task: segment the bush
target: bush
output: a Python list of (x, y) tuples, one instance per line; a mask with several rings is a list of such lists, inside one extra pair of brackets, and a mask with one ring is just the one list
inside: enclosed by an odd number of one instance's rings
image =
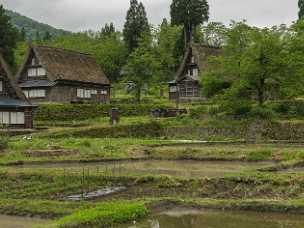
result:
[(247, 158), (247, 160), (252, 161), (263, 161), (270, 160), (272, 156), (272, 152), (270, 151), (252, 151), (254, 152), (250, 152)]
[(220, 109), (221, 110), (227, 114), (239, 118), (245, 117), (250, 113), (251, 109), (251, 104), (250, 102), (245, 100), (240, 100), (236, 99), (232, 101), (226, 101), (221, 104)]
[(190, 116), (193, 118), (200, 118), (202, 115), (209, 114), (208, 106), (204, 105), (199, 105), (201, 106), (197, 106), (190, 109)]
[(0, 151), (4, 150), (8, 148), (9, 137), (1, 135), (0, 136)]
[(302, 100), (290, 100), (286, 101), (282, 101), (271, 103), (269, 106), (274, 112), (279, 114), (284, 115), (294, 116), (303, 117), (304, 115), (304, 101)]
[(291, 106), (284, 102), (285, 103), (274, 103), (269, 106), (269, 108), (270, 108), (275, 112), (279, 114), (285, 114), (283, 115), (289, 114), (289, 113), (291, 110)]
[(149, 115), (152, 109), (161, 108), (171, 108), (165, 105), (153, 104), (145, 103), (147, 104), (119, 104), (115, 105), (111, 104), (54, 104), (44, 104), (40, 105), (35, 114), (35, 121), (46, 121), (50, 120), (57, 121), (61, 121), (84, 120), (91, 119), (99, 117), (108, 116), (109, 110), (112, 108), (118, 108), (121, 116), (140, 116)]
[(138, 138), (150, 138), (161, 137), (163, 132), (161, 125), (157, 122), (152, 121), (151, 123), (139, 124), (115, 126), (113, 127), (103, 127), (85, 128), (77, 130), (77, 129), (62, 131), (54, 133), (50, 136), (49, 134), (42, 135), (39, 137), (54, 138), (64, 138), (75, 137), (79, 138), (83, 137), (90, 138), (133, 138), (131, 137)]
[(275, 115), (273, 111), (272, 110), (272, 109), (265, 107), (257, 106), (252, 108), (249, 114), (249, 116), (254, 118), (265, 119), (269, 120), (273, 118)]

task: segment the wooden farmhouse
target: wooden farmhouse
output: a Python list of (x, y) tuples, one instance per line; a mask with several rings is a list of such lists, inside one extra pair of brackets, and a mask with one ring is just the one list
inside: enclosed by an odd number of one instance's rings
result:
[(200, 75), (207, 69), (208, 65), (208, 58), (211, 56), (216, 56), (221, 53), (221, 49), (216, 47), (212, 47), (200, 44), (192, 44), (187, 49), (181, 65), (178, 70), (176, 76), (176, 80), (169, 82), (169, 100), (178, 100), (182, 102), (189, 102), (202, 100), (204, 99), (201, 94), (202, 90), (200, 83)]
[(2, 129), (6, 128), (23, 129), (29, 129), (33, 128), (33, 108), (36, 106), (31, 105), (24, 95), (21, 89), (17, 85), (4, 59), (0, 53), (0, 128)]
[(108, 79), (93, 57), (89, 55), (69, 50), (44, 46), (31, 45), (24, 62), (17, 75), (18, 83), (27, 98), (34, 103), (50, 102), (57, 103), (85, 103), (89, 102), (106, 103), (110, 101), (110, 83)]

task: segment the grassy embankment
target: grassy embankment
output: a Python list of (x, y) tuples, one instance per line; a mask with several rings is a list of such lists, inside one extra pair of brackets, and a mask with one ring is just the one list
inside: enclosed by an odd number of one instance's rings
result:
[[(175, 145), (176, 141), (164, 140), (158, 135), (149, 133), (145, 136), (141, 131), (158, 130), (162, 128), (175, 127), (204, 126), (208, 124), (218, 127), (229, 124), (229, 121), (219, 121), (208, 118), (204, 120), (191, 116), (156, 120), (152, 120), (147, 114), (134, 117), (123, 117), (121, 123), (115, 127), (110, 126), (106, 117), (96, 117), (88, 119), (58, 120), (51, 124), (48, 120), (40, 120), (39, 125), (51, 128), (47, 131), (33, 135), (31, 140), (15, 137), (11, 139), (6, 150), (1, 153), (0, 161), (1, 165), (26, 162), (33, 162), (84, 161), (133, 159), (194, 160), (259, 161), (275, 161), (279, 163), (268, 169), (247, 171), (215, 178), (177, 178), (170, 176), (125, 174), (108, 172), (95, 169), (25, 169), (19, 169), (15, 167), (2, 167), (0, 173), (0, 212), (4, 214), (36, 216), (58, 219), (55, 226), (68, 227), (105, 226), (134, 220), (145, 216), (156, 207), (174, 203), (178, 205), (222, 209), (236, 209), (262, 211), (286, 211), (303, 213), (304, 209), (304, 176), (303, 172), (287, 173), (271, 172), (269, 171), (298, 166), (303, 166), (304, 152), (301, 145), (263, 144), (233, 144)], [(126, 190), (115, 194), (97, 198), (90, 201), (72, 202), (67, 200), (67, 196), (94, 191), (110, 186), (125, 186)], [(101, 136), (112, 134), (113, 138), (105, 138)], [(59, 154), (52, 154), (54, 150), (59, 150)], [(239, 125), (241, 121), (234, 121), (233, 124)]]

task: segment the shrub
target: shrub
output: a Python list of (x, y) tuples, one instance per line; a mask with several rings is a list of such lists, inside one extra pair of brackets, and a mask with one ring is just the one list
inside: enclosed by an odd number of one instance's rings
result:
[(35, 120), (40, 121), (46, 121), (50, 120), (57, 121), (61, 121), (84, 120), (91, 119), (99, 117), (108, 116), (109, 110), (112, 108), (118, 108), (121, 116), (140, 116), (149, 115), (152, 109), (161, 108), (170, 108), (169, 106), (156, 104), (151, 104), (148, 103), (144, 104), (119, 104), (115, 105), (111, 104), (80, 104), (82, 105), (76, 104), (44, 104), (40, 105), (35, 114)]
[(297, 116), (301, 117), (304, 116), (304, 101), (302, 100), (289, 100), (285, 101), (282, 101), (271, 103), (269, 106), (274, 112), (280, 114), (284, 115)]
[(249, 112), (250, 117), (264, 119), (270, 120), (271, 119), (274, 117), (274, 112), (269, 108), (262, 106), (264, 107), (258, 106), (251, 108), (250, 114)]
[(199, 105), (201, 106), (197, 106), (190, 109), (190, 116), (193, 118), (197, 118), (201, 117), (201, 116), (209, 113), (208, 106), (204, 105)]
[(218, 106), (214, 106), (214, 105), (210, 107), (209, 108), (208, 113), (211, 115), (217, 115), (220, 111), (220, 107)]
[(269, 106), (273, 111), (280, 114), (285, 114), (283, 115), (289, 114), (289, 113), (291, 110), (291, 106), (288, 104), (284, 102), (280, 103), (282, 102), (278, 103), (274, 103)]
[(54, 133), (50, 136), (50, 134), (40, 135), (41, 138), (47, 137), (45, 138), (62, 138), (77, 137), (82, 138), (80, 137), (91, 138), (123, 138), (125, 137), (130, 138), (134, 137), (135, 138), (143, 138), (158, 137), (162, 136), (163, 130), (161, 126), (158, 122), (154, 122), (141, 124), (124, 125), (120, 125), (112, 127), (98, 127), (90, 128), (72, 129), (65, 130)]
[(270, 151), (252, 151), (254, 152), (250, 152), (247, 158), (247, 160), (252, 161), (261, 161), (270, 160), (272, 155), (272, 152)]
[(0, 151), (7, 149), (9, 140), (9, 137), (8, 137), (4, 135), (0, 135)]
[(220, 110), (221, 110), (227, 114), (239, 118), (245, 117), (250, 113), (251, 109), (251, 104), (250, 102), (245, 100), (240, 100), (236, 99), (232, 101), (227, 101), (223, 102), (220, 106)]
[(297, 116), (304, 116), (304, 101), (296, 101), (295, 103), (295, 107), (294, 109)]

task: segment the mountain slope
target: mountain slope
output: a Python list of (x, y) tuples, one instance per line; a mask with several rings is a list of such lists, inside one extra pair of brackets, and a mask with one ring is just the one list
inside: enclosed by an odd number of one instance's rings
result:
[(49, 25), (38, 22), (32, 19), (10, 10), (6, 10), (6, 14), (11, 17), (11, 20), (12, 24), (16, 26), (20, 31), (24, 28), (27, 40), (34, 40), (41, 39), (47, 34), (45, 33), (49, 33), (53, 38), (56, 37), (70, 33), (70, 32), (61, 29), (57, 29)]

